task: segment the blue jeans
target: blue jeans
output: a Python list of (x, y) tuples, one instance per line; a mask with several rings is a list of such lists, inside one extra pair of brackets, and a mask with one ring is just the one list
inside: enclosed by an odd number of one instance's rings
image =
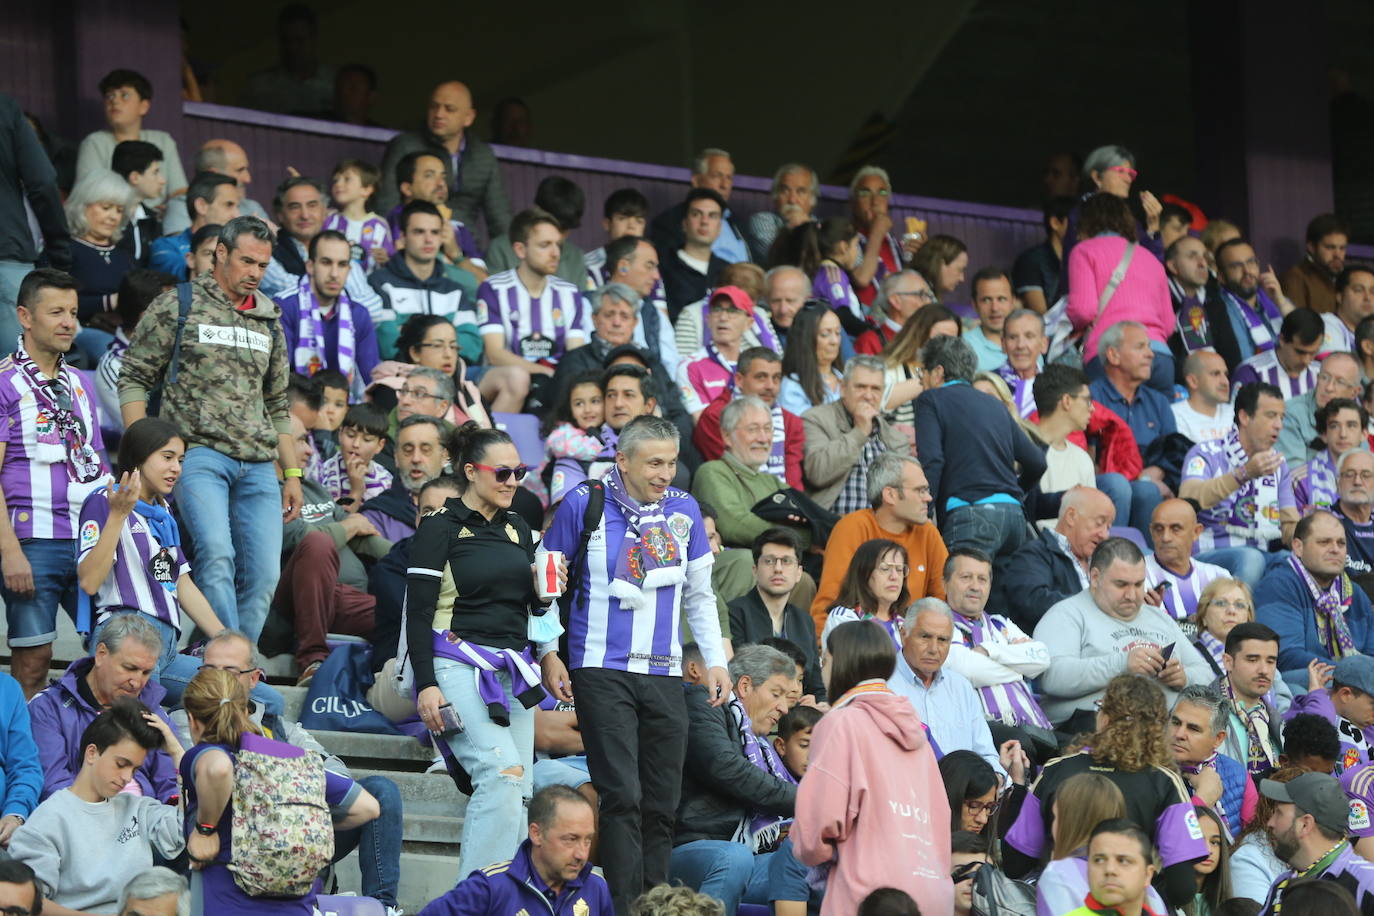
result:
[(995, 558), (1012, 553), (1023, 544), (1027, 536), (1027, 521), (1020, 503), (994, 503), (959, 507), (946, 513), (941, 529), (944, 542), (950, 551), (958, 547), (977, 547)]
[(4, 260), (0, 260), (0, 358), (13, 353), (19, 336), (22, 330), (17, 318), (16, 307), (19, 289), (24, 277), (35, 268), (31, 263)]
[(561, 785), (577, 789), (591, 781), (586, 755), (572, 755), (559, 758), (549, 758), (538, 760), (534, 763), (533, 790), (536, 793), (551, 785)]
[(57, 636), (56, 617), (59, 604), (75, 619), (77, 592), (77, 565), (76, 542), (70, 539), (25, 538), (20, 541), (22, 551), (30, 566), (34, 585), (34, 593), (27, 597), (21, 597), (7, 589), (0, 577), (0, 594), (6, 606), (8, 646), (27, 649), (52, 643)]
[(1255, 588), (1264, 575), (1268, 561), (1265, 553), (1256, 548), (1247, 546), (1238, 546), (1213, 549), (1199, 553), (1195, 557), (1198, 561), (1210, 563), (1221, 566), (1231, 572), (1234, 577), (1246, 583), (1251, 589)]
[(1161, 500), (1159, 489), (1151, 480), (1128, 481), (1123, 475), (1116, 473), (1096, 475), (1097, 488), (1111, 499), (1116, 509), (1115, 525), (1133, 528), (1141, 533), (1148, 545), (1152, 545), (1149, 528), (1153, 512)]
[(359, 827), (335, 833), (334, 863), (340, 861), (355, 848), (359, 848), (359, 863), (363, 896), (375, 898), (385, 906), (395, 906), (399, 878), (403, 831), (403, 816), (402, 801), (399, 790), (393, 781), (383, 776), (375, 775), (356, 779), (357, 783), (377, 799), (381, 812), (378, 818)]
[(263, 629), (280, 573), (282, 537), (281, 491), (272, 462), (243, 462), (201, 445), (188, 450), (174, 494), (182, 521), (194, 549), (194, 580), (224, 625), (243, 631), (255, 645)]
[[(478, 693), (477, 668), (443, 657), (433, 660), (437, 685), (462, 722), (463, 730), (447, 739), (451, 751), (470, 776), (474, 789), (466, 810), (460, 847), (459, 881), (477, 869), (509, 859), (526, 835), (525, 808), (532, 793), (534, 713), (513, 698), (509, 674), (504, 671), (497, 673), (510, 706), (510, 726), (500, 726), (491, 720), (486, 703)], [(504, 774), (504, 770), (517, 767), (523, 769), (520, 776)]]
[(806, 901), (811, 894), (806, 881), (806, 868), (792, 855), (790, 840), (785, 840), (775, 852), (755, 855), (748, 846), (736, 842), (715, 840), (698, 840), (674, 847), (671, 858), (671, 881), (679, 882), (723, 903), (725, 912), (732, 915), (741, 903), (768, 905), (774, 901)]

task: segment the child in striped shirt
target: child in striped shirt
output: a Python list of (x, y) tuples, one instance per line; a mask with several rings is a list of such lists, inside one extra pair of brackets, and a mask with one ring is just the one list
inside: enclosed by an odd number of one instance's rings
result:
[(382, 450), (387, 440), (387, 415), (370, 404), (360, 404), (350, 407), (339, 429), (339, 452), (321, 464), (319, 482), (339, 504), (344, 506), (351, 512), (356, 512), (363, 502), (380, 494), (391, 487), (393, 475), (373, 460)]
[(386, 219), (368, 210), (367, 205), (379, 184), (380, 172), (375, 165), (356, 159), (344, 159), (335, 166), (331, 184), (331, 196), (337, 209), (326, 218), (323, 228), (342, 232), (352, 245), (352, 259), (357, 262), (365, 273), (369, 273), (386, 262), (395, 250), (390, 227)]

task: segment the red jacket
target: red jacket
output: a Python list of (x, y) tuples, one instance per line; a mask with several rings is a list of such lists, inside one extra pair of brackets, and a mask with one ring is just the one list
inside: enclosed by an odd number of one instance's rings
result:
[[(1129, 481), (1138, 479), (1143, 469), (1143, 461), (1130, 427), (1113, 411), (1094, 401), (1088, 428), (1083, 432), (1074, 432), (1068, 436), (1068, 440), (1091, 454), (1088, 443), (1091, 438), (1096, 446), (1096, 469), (1098, 473), (1119, 473)], [(1035, 423), (1038, 418), (1038, 412), (1033, 412), (1028, 419)]]
[[(720, 427), (720, 418), (724, 408), (733, 398), (734, 392), (727, 389), (701, 412), (691, 439), (704, 461), (718, 460), (723, 456), (725, 449)], [(804, 440), (804, 427), (800, 418), (783, 409), (785, 443), (784, 447), (785, 473), (787, 485), (800, 491), (804, 490), (802, 465)]]
[(883, 348), (896, 336), (897, 332), (885, 322), (881, 325), (865, 331), (856, 338), (854, 345), (856, 353), (871, 355), (881, 355)]

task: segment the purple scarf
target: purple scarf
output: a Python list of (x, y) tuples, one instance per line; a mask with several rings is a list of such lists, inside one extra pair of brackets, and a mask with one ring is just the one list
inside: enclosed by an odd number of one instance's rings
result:
[[(751, 721), (739, 698), (733, 694), (728, 704), (732, 718), (739, 732), (742, 749), (746, 757), (753, 766), (777, 779), (796, 785), (797, 781), (783, 763), (767, 738), (754, 735)], [(734, 837), (734, 841), (749, 845), (755, 854), (772, 851), (779, 845), (791, 820), (777, 815), (751, 812), (745, 816)]]
[(27, 353), (20, 334), (13, 357), (16, 366), (26, 378), (38, 404), (35, 421), (39, 453), (50, 451), (54, 446), (63, 453), (70, 478), (80, 483), (89, 483), (103, 474), (99, 457), (87, 441), (87, 430), (73, 403), (73, 382), (62, 355), (58, 354), (54, 378), (47, 378)]
[[(324, 319), (318, 300), (314, 293), (308, 276), (303, 276), (298, 286), (299, 321), (297, 342), (293, 355), (293, 364), (297, 372), (310, 376), (326, 366)], [(343, 290), (334, 306), (338, 316), (337, 369), (352, 383), (355, 351), (355, 333), (351, 311), (352, 303)]]
[(608, 543), (607, 550), (616, 550), (615, 572), (609, 588), (610, 594), (618, 599), (623, 608), (634, 611), (652, 606), (651, 596), (658, 588), (675, 586), (685, 581), (685, 556), (673, 534), (669, 529), (660, 503), (641, 504), (628, 493), (618, 466), (604, 477), (606, 495), (616, 503), (625, 518), (626, 527), (622, 544), (618, 549)]
[(1353, 585), (1348, 575), (1343, 572), (1325, 590), (1321, 589), (1297, 557), (1289, 557), (1290, 563), (1307, 587), (1315, 605), (1316, 612), (1315, 617), (1318, 637), (1332, 659), (1338, 660), (1348, 655), (1359, 654), (1344, 614), (1353, 600)]
[(435, 655), (455, 660), (474, 668), (480, 698), (487, 705), (488, 713), (493, 723), (505, 727), (510, 725), (510, 697), (498, 678), (501, 671), (507, 672), (511, 680), (513, 696), (527, 709), (537, 706), (545, 697), (539, 672), (535, 669), (533, 656), (528, 645), (521, 650), (507, 649), (492, 650), (465, 640), (450, 631), (436, 631), (434, 637)]

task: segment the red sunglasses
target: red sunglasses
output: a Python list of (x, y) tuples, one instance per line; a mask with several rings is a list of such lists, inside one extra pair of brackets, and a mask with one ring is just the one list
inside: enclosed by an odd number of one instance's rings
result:
[(479, 470), (492, 472), (498, 483), (506, 483), (513, 475), (518, 483), (523, 480), (530, 470), (527, 466), (521, 465), (514, 467), (496, 467), (483, 464), (473, 463), (473, 467)]

